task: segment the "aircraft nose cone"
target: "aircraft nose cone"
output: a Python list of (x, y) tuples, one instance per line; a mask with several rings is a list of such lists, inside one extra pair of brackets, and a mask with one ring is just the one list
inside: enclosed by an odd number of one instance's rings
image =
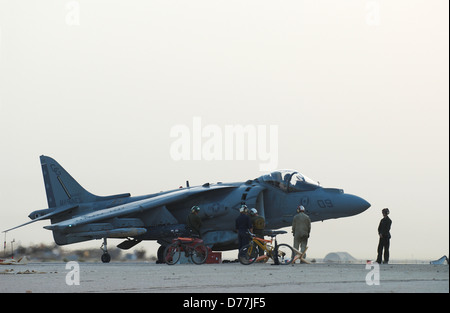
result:
[(368, 209), (371, 205), (371, 204), (364, 199), (357, 196), (351, 195), (346, 195), (346, 209), (350, 212), (347, 212), (353, 215), (361, 213)]

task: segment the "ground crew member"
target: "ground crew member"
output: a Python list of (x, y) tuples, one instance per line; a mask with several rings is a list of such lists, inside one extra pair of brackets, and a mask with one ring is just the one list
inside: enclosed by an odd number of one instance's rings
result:
[(253, 232), (253, 230), (251, 220), (249, 216), (248, 215), (248, 210), (247, 206), (243, 205), (240, 209), (240, 214), (238, 218), (236, 219), (235, 224), (236, 229), (238, 233), (239, 253), (240, 253), (241, 248), (248, 244), (249, 244), (250, 238), (248, 231)]
[[(250, 217), (252, 222), (253, 232), (256, 236), (257, 237), (264, 239), (264, 235), (265, 221), (264, 217), (258, 215), (257, 209), (253, 208), (250, 211)], [(263, 249), (259, 249), (259, 256), (262, 256), (264, 253)]]
[[(311, 229), (311, 221), (309, 217), (305, 213), (305, 209), (301, 204), (297, 209), (298, 214), (294, 216), (292, 224), (292, 231), (294, 238), (294, 243), (293, 245), (295, 249), (299, 250), (299, 246), (301, 246), (301, 252), (304, 253), (306, 249)], [(307, 257), (303, 254), (303, 258)]]
[(391, 238), (390, 231), (391, 226), (392, 222), (388, 215), (390, 213), (388, 208), (384, 208), (382, 211), (383, 218), (381, 220), (379, 224), (378, 230), (379, 238), (378, 253), (376, 262), (381, 265), (382, 261), (383, 250), (384, 248), (384, 264), (388, 264), (389, 259), (389, 255), (390, 239)]
[(201, 238), (201, 236), (200, 229), (202, 225), (202, 222), (198, 214), (200, 210), (201, 209), (197, 206), (193, 206), (191, 209), (190, 213), (187, 218), (187, 227), (189, 231), (190, 229), (191, 234), (192, 234)]

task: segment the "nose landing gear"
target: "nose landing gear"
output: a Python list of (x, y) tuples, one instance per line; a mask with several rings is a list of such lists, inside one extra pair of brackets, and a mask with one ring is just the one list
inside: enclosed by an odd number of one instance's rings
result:
[(101, 248), (103, 252), (103, 253), (101, 257), (101, 261), (104, 263), (109, 263), (111, 259), (111, 257), (107, 250), (107, 238), (103, 238), (103, 242)]

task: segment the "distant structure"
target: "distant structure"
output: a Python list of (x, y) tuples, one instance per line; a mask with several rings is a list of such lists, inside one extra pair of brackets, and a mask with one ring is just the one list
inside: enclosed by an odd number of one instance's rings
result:
[(439, 265), (445, 264), (446, 262), (447, 266), (449, 264), (448, 257), (445, 255), (443, 256), (439, 259), (434, 261), (431, 261), (430, 264)]
[(329, 263), (349, 263), (356, 262), (357, 260), (347, 252), (331, 252), (326, 255), (323, 261)]

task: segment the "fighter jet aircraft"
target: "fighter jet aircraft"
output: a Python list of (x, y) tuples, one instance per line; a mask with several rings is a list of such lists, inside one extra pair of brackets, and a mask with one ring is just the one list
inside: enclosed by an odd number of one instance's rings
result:
[(297, 207), (302, 204), (313, 222), (356, 215), (371, 207), (367, 201), (354, 195), (344, 193), (343, 189), (324, 188), (314, 181), (294, 170), (279, 170), (244, 182), (230, 183), (206, 183), (201, 186), (190, 187), (188, 181), (186, 187), (142, 196), (132, 197), (129, 193), (107, 196), (97, 196), (87, 191), (55, 160), (46, 156), (40, 157), (48, 204), (48, 208), (31, 212), (28, 217), (32, 220), (4, 232), (38, 221), (50, 219), (51, 224), (43, 228), (52, 231), (55, 242), (59, 245), (64, 245), (96, 239), (103, 239), (102, 251), (102, 261), (106, 263), (111, 259), (107, 249), (107, 238), (122, 238), (126, 240), (117, 246), (122, 249), (129, 249), (143, 240), (155, 240), (161, 245), (158, 251), (158, 258), (162, 259), (164, 249), (174, 237), (186, 234), (186, 219), (191, 207), (195, 205), (201, 208), (199, 215), (202, 220), (201, 234), (204, 242), (214, 250), (219, 251), (237, 249), (238, 245), (235, 221), (243, 204), (250, 208), (256, 208), (261, 216), (265, 217), (267, 229), (277, 229), (290, 226)]

